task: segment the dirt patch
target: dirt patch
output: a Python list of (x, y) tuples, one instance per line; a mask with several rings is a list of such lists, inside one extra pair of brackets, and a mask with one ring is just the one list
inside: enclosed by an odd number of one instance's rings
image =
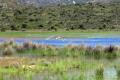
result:
[(24, 64), (26, 64), (24, 63), (30, 59), (25, 58), (11, 57), (0, 57), (0, 67), (7, 67), (5, 68), (10, 67), (18, 67)]

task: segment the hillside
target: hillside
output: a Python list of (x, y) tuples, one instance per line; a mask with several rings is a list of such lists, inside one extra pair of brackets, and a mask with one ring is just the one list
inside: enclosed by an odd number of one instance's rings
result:
[(92, 3), (107, 3), (120, 2), (120, 0), (8, 0), (10, 1), (6, 0), (0, 0), (0, 4), (1, 2), (6, 3), (7, 3), (8, 6), (10, 6), (14, 7), (12, 6), (16, 7), (16, 3), (17, 4), (29, 5), (40, 6), (53, 5), (58, 5), (58, 4), (62, 5), (73, 4), (78, 4), (91, 2)]
[(105, 3), (116, 2), (120, 2), (119, 0), (18, 0), (18, 2), (25, 4), (32, 4), (38, 6), (51, 5), (59, 4), (64, 5), (71, 4), (75, 4), (86, 3), (90, 2), (95, 3)]
[(7, 30), (15, 30), (30, 29), (55, 30), (55, 31), (61, 29), (67, 30), (84, 29), (84, 30), (89, 29), (98, 29), (103, 30), (116, 29), (120, 29), (119, 27), (120, 25), (120, 16), (119, 11), (120, 13), (120, 7), (119, 3), (112, 4), (87, 4), (63, 5), (49, 6), (43, 7), (25, 6), (18, 6), (14, 7), (16, 5), (11, 5), (14, 2), (17, 5), (15, 1), (13, 0), (10, 1), (14, 1), (6, 4), (8, 4), (12, 6), (13, 8), (7, 7), (3, 8), (1, 5), (0, 10), (1, 10), (0, 15), (0, 27), (1, 31)]

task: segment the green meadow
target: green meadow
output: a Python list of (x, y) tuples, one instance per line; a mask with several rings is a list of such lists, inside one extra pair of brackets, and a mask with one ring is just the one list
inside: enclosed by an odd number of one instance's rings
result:
[(117, 35), (115, 34), (119, 35), (120, 33), (119, 31), (107, 31), (93, 30), (80, 30), (66, 31), (56, 31), (58, 32), (51, 31), (47, 32), (49, 31), (40, 31), (36, 30), (38, 31), (35, 30), (31, 31), (33, 30), (29, 30), (27, 31), (14, 31), (0, 32), (0, 36), (3, 38), (13, 38), (11, 37), (16, 38), (48, 38), (48, 37), (57, 35), (58, 36), (62, 36), (68, 38), (94, 38), (99, 37), (96, 35), (99, 35), (101, 37), (112, 37), (110, 36), (106, 36), (109, 35), (115, 35), (113, 34)]

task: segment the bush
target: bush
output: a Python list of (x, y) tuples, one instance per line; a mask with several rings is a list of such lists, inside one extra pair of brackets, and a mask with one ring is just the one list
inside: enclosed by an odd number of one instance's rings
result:
[(93, 55), (93, 50), (94, 48), (90, 46), (89, 46), (86, 48), (85, 55), (89, 57), (90, 56), (91, 58), (94, 54)]
[(16, 46), (15, 48), (17, 52), (22, 52), (26, 49), (22, 46)]
[(14, 54), (15, 52), (15, 50), (11, 47), (13, 46), (9, 46), (5, 48), (2, 53), (3, 56), (10, 56)]
[(23, 23), (25, 24), (22, 24), (21, 28), (24, 29), (26, 29), (27, 28), (27, 24)]
[(105, 51), (106, 58), (109, 59), (115, 59), (117, 57), (117, 53), (118, 49), (117, 47), (110, 45), (112, 46), (106, 47), (104, 51)]
[(4, 28), (5, 27), (1, 28), (1, 32), (5, 32), (7, 30)]
[(33, 47), (33, 46), (32, 42), (27, 42), (23, 43), (23, 48), (28, 49), (32, 49)]
[(93, 50), (93, 55), (95, 59), (100, 59), (103, 55), (103, 48), (100, 46), (96, 46)]
[(12, 25), (10, 26), (11, 30), (13, 30), (18, 31), (19, 29), (20, 28), (14, 25)]

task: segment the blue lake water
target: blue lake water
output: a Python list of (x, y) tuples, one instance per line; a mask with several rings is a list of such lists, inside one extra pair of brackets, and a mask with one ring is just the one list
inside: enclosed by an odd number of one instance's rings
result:
[[(51, 45), (60, 46), (71, 45), (69, 44), (75, 45), (79, 45), (83, 44), (87, 46), (98, 46), (96, 45), (102, 46), (106, 46), (113, 45), (120, 46), (120, 38), (67, 38), (56, 40), (58, 39), (47, 39), (49, 40), (45, 39), (43, 39), (35, 38), (37, 39), (33, 38), (35, 39), (31, 38), (16, 38), (12, 40), (18, 44), (20, 44), (30, 41), (36, 44), (42, 44)], [(0, 37), (0, 41), (1, 43), (5, 41), (9, 41), (9, 39), (1, 38)]]

